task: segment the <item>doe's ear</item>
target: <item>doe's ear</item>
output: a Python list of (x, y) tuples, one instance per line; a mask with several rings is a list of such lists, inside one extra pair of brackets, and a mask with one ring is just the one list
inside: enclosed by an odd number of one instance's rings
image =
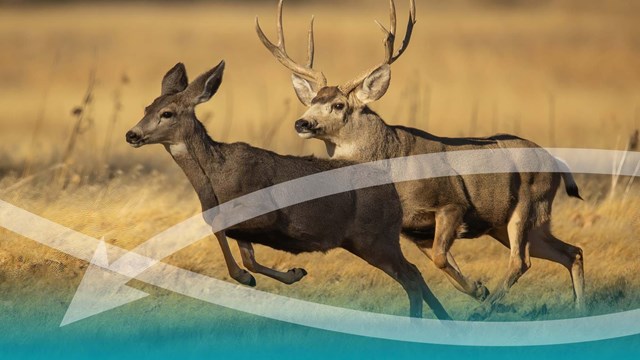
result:
[(363, 104), (367, 104), (381, 98), (386, 92), (390, 84), (391, 76), (391, 67), (386, 63), (371, 73), (355, 91), (356, 96)]
[(167, 72), (162, 81), (162, 88), (161, 95), (166, 95), (175, 94), (183, 91), (187, 88), (188, 84), (188, 79), (185, 67), (183, 63), (178, 63), (171, 69)]
[(195, 105), (208, 101), (218, 90), (222, 82), (223, 74), (225, 67), (225, 63), (223, 59), (217, 66), (201, 75), (190, 84), (186, 90), (187, 97), (191, 100), (191, 102)]
[(292, 74), (292, 81), (294, 89), (298, 98), (302, 103), (302, 104), (306, 106), (310, 106), (313, 99), (316, 97), (317, 93), (314, 89), (314, 86), (307, 80), (295, 74)]

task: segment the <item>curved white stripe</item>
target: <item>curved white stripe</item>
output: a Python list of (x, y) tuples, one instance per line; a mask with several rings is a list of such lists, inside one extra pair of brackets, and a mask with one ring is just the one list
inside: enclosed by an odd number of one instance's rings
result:
[(143, 273), (137, 279), (172, 290), (191, 297), (239, 311), (272, 319), (305, 326), (355, 335), (392, 340), (447, 345), (480, 346), (526, 346), (562, 344), (593, 341), (633, 335), (640, 333), (640, 310), (636, 310), (604, 315), (572, 319), (537, 321), (499, 322), (445, 321), (429, 319), (419, 319), (354, 310), (304, 301), (232, 284), (194, 273), (182, 272), (179, 277), (168, 265), (161, 263), (159, 267), (154, 266), (154, 274)]
[[(158, 257), (149, 257), (109, 245), (109, 253), (115, 252), (123, 256), (108, 269), (179, 293), (233, 309), (282, 321), (334, 331), (386, 339), (453, 345), (510, 346), (559, 344), (589, 341), (632, 335), (640, 333), (640, 310), (583, 318), (545, 321), (509, 322), (476, 322), (415, 319), (345, 309), (298, 300), (238, 286), (158, 262)], [(475, 174), (499, 172), (547, 171), (552, 172), (558, 170), (542, 167), (537, 163), (524, 161), (515, 166), (512, 161), (486, 162), (496, 157), (496, 151), (475, 150), (441, 154), (431, 154), (358, 165), (291, 181), (245, 196), (205, 213), (207, 218), (214, 214), (213, 227), (220, 230), (259, 215), (301, 202), (349, 190), (388, 183), (457, 174)], [(90, 260), (98, 241), (0, 201), (0, 225), (77, 257)], [(611, 160), (620, 152), (601, 150), (577, 149), (552, 149), (552, 153), (562, 156), (575, 173), (611, 174)], [(187, 231), (198, 239), (210, 234), (210, 228), (202, 225), (202, 217), (198, 215), (155, 236), (141, 249), (150, 255), (168, 254), (168, 250), (157, 246), (158, 240), (173, 236), (179, 236)], [(524, 159), (543, 150), (531, 149), (508, 149), (508, 156)], [(640, 159), (640, 153), (629, 153), (626, 160), (635, 166)], [(621, 175), (633, 175), (633, 166), (621, 167)], [(309, 194), (309, 182), (316, 185)], [(498, 157), (507, 160), (501, 149)], [(177, 251), (176, 245), (169, 250)], [(120, 261), (127, 258), (135, 261)], [(444, 163), (448, 166), (437, 166)]]

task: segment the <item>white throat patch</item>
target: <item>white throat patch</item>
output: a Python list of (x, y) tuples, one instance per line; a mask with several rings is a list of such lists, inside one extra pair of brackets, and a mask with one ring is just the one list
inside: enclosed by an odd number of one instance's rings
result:
[(187, 146), (183, 143), (177, 143), (179, 144), (174, 144), (169, 146), (169, 149), (171, 153), (174, 157), (179, 157), (184, 156), (188, 154)]
[(336, 145), (334, 153), (333, 158), (344, 159), (352, 159), (356, 157), (358, 153), (358, 147), (354, 144), (345, 144), (341, 145)]

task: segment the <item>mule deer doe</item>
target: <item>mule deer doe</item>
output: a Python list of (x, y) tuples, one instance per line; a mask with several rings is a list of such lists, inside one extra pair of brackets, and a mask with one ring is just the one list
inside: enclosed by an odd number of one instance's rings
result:
[[(583, 307), (583, 257), (581, 249), (561, 241), (551, 233), (550, 224), (552, 203), (562, 178), (568, 194), (579, 198), (578, 188), (568, 168), (548, 153), (544, 152), (534, 160), (547, 165), (543, 168), (562, 170), (557, 173), (510, 173), (437, 178), (396, 184), (404, 211), (402, 234), (417, 244), (421, 249), (447, 276), (458, 289), (479, 300), (487, 300), (490, 306), (500, 299), (530, 266), (529, 255), (560, 263), (571, 272), (575, 302), (578, 309)], [(516, 148), (540, 148), (534, 143), (512, 135), (498, 135), (486, 138), (443, 138), (414, 128), (387, 125), (382, 118), (366, 105), (384, 96), (389, 86), (391, 75), (390, 65), (402, 55), (409, 44), (416, 20), (415, 1), (410, 1), (410, 18), (401, 48), (394, 52), (396, 29), (396, 14), (394, 1), (390, 0), (390, 30), (379, 24), (386, 36), (384, 42), (385, 56), (382, 62), (355, 79), (341, 86), (329, 86), (323, 73), (313, 69), (314, 55), (313, 20), (309, 32), (309, 52), (306, 66), (297, 63), (288, 56), (285, 49), (282, 22), (282, 0), (279, 1), (277, 22), (279, 44), (273, 44), (265, 35), (256, 19), (256, 30), (260, 39), (278, 61), (293, 72), (292, 79), (294, 89), (300, 101), (308, 108), (300, 120), (296, 121), (295, 128), (301, 137), (324, 140), (329, 157), (363, 162), (430, 153), (443, 153), (460, 150)], [(479, 282), (472, 282), (463, 276), (449, 250), (455, 238), (476, 238), (486, 233), (511, 249), (508, 271), (497, 291), (490, 295), (486, 287)], [(433, 166), (450, 166), (444, 161)]]
[[(411, 317), (422, 317), (422, 299), (428, 303), (438, 318), (449, 319), (448, 314), (427, 286), (417, 268), (406, 260), (401, 251), (399, 241), (402, 213), (397, 193), (393, 185), (383, 185), (337, 194), (284, 208), (239, 224), (215, 234), (221, 247), (230, 276), (244, 285), (256, 286), (255, 278), (237, 265), (229, 248), (226, 235), (237, 239), (243, 263), (248, 270), (265, 275), (287, 284), (295, 283), (306, 275), (306, 271), (298, 268), (282, 272), (261, 265), (255, 260), (252, 242), (296, 254), (304, 252), (323, 252), (340, 247), (345, 249), (385, 272), (401, 284), (409, 296)], [(286, 181), (353, 164), (343, 161), (283, 156), (242, 143), (226, 144), (214, 141), (208, 135), (203, 124), (195, 117), (194, 106), (209, 100), (216, 93), (221, 83), (225, 65), (222, 61), (218, 66), (205, 73), (190, 84), (183, 64), (177, 64), (163, 78), (161, 96), (145, 109), (145, 114), (141, 121), (126, 134), (126, 141), (135, 148), (150, 144), (162, 144), (185, 173), (198, 195), (203, 212), (233, 199)]]

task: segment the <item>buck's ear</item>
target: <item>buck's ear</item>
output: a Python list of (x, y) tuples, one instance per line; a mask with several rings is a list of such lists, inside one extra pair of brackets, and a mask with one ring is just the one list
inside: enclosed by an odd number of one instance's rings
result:
[(177, 63), (172, 69), (167, 72), (162, 81), (162, 88), (161, 95), (166, 95), (175, 94), (183, 91), (187, 88), (188, 84), (188, 79), (185, 67), (183, 63)]
[(391, 74), (391, 67), (386, 63), (371, 73), (355, 91), (356, 96), (363, 104), (367, 104), (381, 98), (386, 92), (390, 84)]
[(292, 74), (292, 80), (293, 86), (297, 96), (302, 103), (306, 106), (311, 106), (312, 100), (316, 97), (317, 93), (314, 89), (314, 86), (307, 80), (295, 74)]
[(225, 67), (225, 63), (224, 60), (214, 68), (201, 75), (188, 86), (186, 93), (194, 105), (196, 105), (208, 101), (218, 90), (222, 82), (223, 74)]

